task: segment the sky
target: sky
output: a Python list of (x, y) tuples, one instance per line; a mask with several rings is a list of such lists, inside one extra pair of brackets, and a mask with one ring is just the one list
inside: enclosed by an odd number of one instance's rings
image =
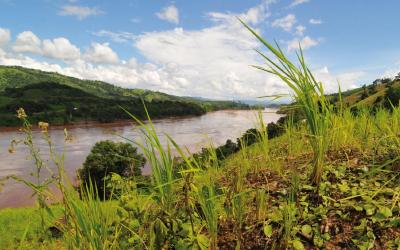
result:
[(400, 53), (398, 25), (399, 0), (330, 0), (178, 0), (172, 1), (146, 0), (0, 0), (0, 65), (15, 65), (55, 72), (84, 79), (100, 80), (123, 87), (155, 90), (176, 95), (235, 100), (253, 99), (260, 96), (282, 94), (289, 92), (282, 81), (271, 75), (257, 70), (249, 65), (263, 65), (263, 60), (253, 49), (263, 49), (259, 42), (238, 22), (237, 16), (254, 28), (268, 41), (277, 41), (290, 58), (294, 59), (299, 42), (304, 50), (307, 63), (317, 79), (323, 83), (327, 92), (336, 92), (340, 83), (341, 89), (348, 89), (370, 83), (377, 78), (394, 76), (400, 69)]

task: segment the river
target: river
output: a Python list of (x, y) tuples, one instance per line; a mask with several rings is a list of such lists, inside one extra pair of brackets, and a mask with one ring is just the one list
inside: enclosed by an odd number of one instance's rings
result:
[[(211, 112), (197, 117), (169, 118), (152, 121), (164, 144), (166, 138), (162, 134), (169, 134), (179, 145), (188, 147), (192, 153), (211, 143), (216, 146), (224, 144), (227, 139), (235, 139), (249, 128), (255, 127), (256, 117), (256, 112), (247, 110), (226, 110)], [(98, 141), (105, 140), (124, 141), (121, 136), (134, 140), (140, 137), (140, 133), (131, 122), (124, 122), (105, 124), (84, 124), (66, 127), (72, 140), (65, 143), (64, 138), (64, 127), (51, 127), (49, 132), (56, 151), (65, 153), (65, 169), (71, 179), (75, 178), (77, 169), (81, 166), (93, 145)], [(32, 180), (30, 174), (34, 169), (34, 162), (29, 156), (28, 148), (22, 144), (18, 145), (14, 153), (8, 153), (10, 142), (14, 139), (20, 139), (24, 137), (16, 128), (0, 129), (0, 179), (6, 176), (13, 175)], [(7, 181), (0, 193), (0, 208), (32, 206), (35, 202), (31, 190), (24, 185), (13, 181)], [(49, 157), (47, 143), (42, 139), (40, 130), (34, 130), (33, 135), (36, 143), (44, 160), (48, 161)], [(264, 109), (263, 118), (266, 123), (276, 121), (282, 116), (275, 113), (275, 109)], [(150, 174), (149, 166), (147, 166), (142, 170), (142, 174)]]

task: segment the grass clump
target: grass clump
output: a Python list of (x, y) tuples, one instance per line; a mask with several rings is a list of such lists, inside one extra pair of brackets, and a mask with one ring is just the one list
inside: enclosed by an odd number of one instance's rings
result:
[(323, 85), (315, 79), (305, 62), (302, 50), (297, 55), (299, 66), (294, 65), (283, 52), (276, 43), (276, 48), (261, 37), (249, 26), (242, 22), (246, 27), (273, 55), (277, 62), (260, 51), (256, 50), (267, 62), (268, 67), (254, 66), (259, 69), (277, 76), (292, 90), (295, 103), (305, 116), (308, 125), (310, 140), (313, 150), (313, 171), (310, 179), (314, 185), (319, 185), (323, 171), (325, 154), (329, 146), (329, 141), (328, 130), (331, 126), (331, 122), (330, 117), (332, 109), (325, 96)]

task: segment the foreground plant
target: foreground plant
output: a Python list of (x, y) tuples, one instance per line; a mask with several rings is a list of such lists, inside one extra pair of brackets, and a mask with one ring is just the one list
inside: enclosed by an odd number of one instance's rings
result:
[(325, 96), (322, 84), (316, 80), (307, 66), (301, 49), (297, 56), (300, 66), (295, 66), (283, 52), (277, 43), (275, 47), (261, 37), (250, 27), (242, 21), (241, 21), (246, 28), (274, 55), (276, 61), (259, 50), (256, 50), (267, 62), (268, 67), (256, 66), (253, 67), (277, 76), (286, 83), (286, 84), (293, 92), (293, 97), (297, 107), (304, 113), (308, 125), (309, 133), (309, 138), (313, 151), (313, 169), (311, 177), (311, 182), (315, 185), (319, 185), (323, 172), (325, 154), (329, 145), (329, 135), (331, 108)]

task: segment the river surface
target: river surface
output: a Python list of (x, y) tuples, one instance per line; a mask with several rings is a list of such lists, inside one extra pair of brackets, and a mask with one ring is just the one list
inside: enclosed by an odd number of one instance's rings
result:
[[(156, 130), (160, 135), (162, 142), (167, 143), (164, 134), (168, 134), (181, 146), (185, 146), (193, 153), (212, 143), (215, 147), (224, 144), (227, 139), (235, 139), (248, 129), (255, 127), (257, 112), (248, 110), (227, 110), (212, 112), (196, 117), (172, 118), (153, 120)], [(50, 134), (52, 142), (56, 151), (65, 153), (65, 170), (73, 181), (76, 177), (76, 171), (82, 164), (93, 146), (97, 141), (104, 140), (125, 141), (121, 136), (134, 140), (140, 139), (140, 132), (131, 122), (124, 122), (105, 124), (92, 124), (67, 127), (68, 133), (71, 137), (72, 141), (64, 142), (64, 127), (50, 127)], [(16, 128), (0, 129), (0, 179), (6, 176), (15, 175), (26, 179), (33, 180), (31, 174), (35, 169), (33, 160), (29, 156), (29, 149), (23, 144), (18, 145), (14, 154), (8, 151), (10, 143), (13, 139), (22, 139), (24, 135)], [(30, 206), (34, 204), (35, 200), (32, 196), (32, 191), (23, 184), (10, 180), (4, 185), (0, 194), (0, 208)], [(52, 168), (49, 158), (49, 152), (46, 141), (41, 139), (42, 135), (39, 130), (33, 130), (34, 142), (40, 149), (41, 156), (48, 164)], [(265, 122), (276, 122), (281, 116), (272, 109), (264, 109), (263, 118)], [(141, 173), (150, 174), (149, 166), (145, 166)], [(43, 175), (48, 172), (44, 168)]]

